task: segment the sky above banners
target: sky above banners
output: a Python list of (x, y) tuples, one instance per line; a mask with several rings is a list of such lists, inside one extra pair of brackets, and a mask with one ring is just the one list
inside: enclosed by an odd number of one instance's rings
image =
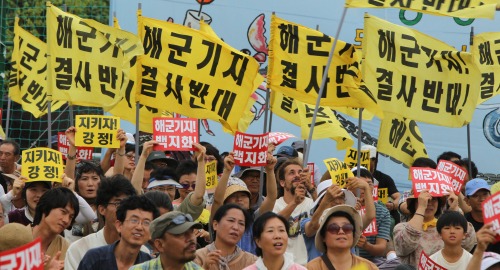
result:
[[(268, 62), (268, 51), (271, 17), (272, 11), (282, 18), (320, 31), (330, 36), (335, 36), (342, 12), (344, 1), (318, 0), (314, 6), (307, 1), (289, 0), (285, 6), (281, 2), (260, 0), (248, 1), (217, 0), (203, 7), (201, 16), (225, 42), (237, 49), (245, 51), (259, 62), (261, 69), (266, 69)], [(409, 27), (447, 43), (457, 49), (470, 51), (469, 44), (471, 26), (476, 34), (499, 31), (500, 19), (498, 10), (496, 19), (465, 19), (421, 14), (411, 11), (401, 11), (397, 9), (372, 9), (360, 8), (348, 10), (338, 39), (360, 46), (363, 35), (363, 18), (365, 12), (398, 25)], [(475, 111), (471, 123), (472, 160), (476, 162), (480, 173), (500, 174), (500, 169), (488, 160), (500, 156), (500, 137), (497, 132), (500, 128), (495, 123), (500, 117), (500, 97), (496, 96), (479, 105)], [(429, 157), (435, 160), (438, 155), (445, 151), (454, 151), (466, 158), (467, 154), (467, 127), (450, 128), (417, 122)], [(199, 4), (195, 1), (161, 0), (152, 0), (142, 4), (142, 15), (160, 20), (172, 20), (176, 23), (195, 26), (199, 24), (198, 17)], [(330, 139), (313, 140), (309, 159), (317, 165), (322, 173), (327, 170), (322, 161), (327, 158), (335, 157), (342, 160), (345, 155), (345, 150), (336, 151), (336, 142)], [(222, 152), (231, 150), (233, 137), (223, 132), (220, 124), (209, 120), (202, 124), (200, 141), (208, 141), (218, 146)], [(129, 18), (135, 18), (139, 0), (128, 0), (126, 5), (118, 4), (118, 0), (111, 0), (111, 12), (115, 12), (122, 28), (133, 33), (137, 33), (137, 21)], [(392, 176), (401, 190), (408, 190), (412, 187), (408, 179), (408, 169), (389, 158), (381, 156), (379, 160), (378, 169)], [(264, 121), (265, 87), (259, 87), (252, 97), (257, 101), (251, 109), (257, 115), (246, 133), (262, 134)], [(376, 143), (379, 137), (380, 120), (375, 116), (372, 121), (363, 121), (363, 144)], [(274, 115), (271, 131), (288, 132), (300, 137), (300, 128)], [(358, 120), (343, 114), (339, 120), (345, 124), (356, 146), (358, 137), (354, 133)], [(124, 129), (128, 132), (134, 132), (134, 126), (123, 124)], [(281, 145), (290, 145), (296, 138), (286, 141)], [(210, 136), (207, 130), (213, 132), (216, 136)]]

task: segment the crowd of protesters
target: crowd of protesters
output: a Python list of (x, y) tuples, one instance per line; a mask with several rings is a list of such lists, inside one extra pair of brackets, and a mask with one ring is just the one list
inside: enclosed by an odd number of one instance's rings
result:
[[(23, 166), (18, 164), (21, 152), (19, 145), (11, 139), (0, 142), (0, 252), (9, 250), (40, 238), (45, 269), (207, 269), (211, 270), (268, 269), (328, 269), (418, 269), (423, 253), (444, 269), (500, 269), (500, 244), (496, 242), (492, 224), (484, 224), (482, 202), (492, 194), (496, 187), (490, 187), (486, 181), (477, 177), (478, 170), (472, 162), (453, 152), (445, 152), (436, 160), (449, 160), (466, 169), (469, 176), (460, 194), (434, 197), (426, 189), (415, 196), (413, 191), (399, 192), (389, 173), (377, 170), (378, 153), (374, 146), (367, 145), (362, 148), (370, 151), (370, 168), (353, 168), (354, 177), (347, 178), (345, 189), (337, 186), (328, 172), (321, 174), (316, 167), (312, 181), (310, 170), (302, 165), (303, 141), (296, 141), (291, 145), (269, 146), (266, 167), (237, 167), (233, 152), (220, 153), (218, 146), (207, 143), (195, 143), (193, 153), (182, 153), (154, 151), (155, 140), (142, 143), (138, 160), (135, 159), (135, 142), (122, 130), (118, 131), (119, 149), (108, 149), (100, 162), (77, 160), (75, 141), (76, 128), (72, 127), (65, 132), (70, 145), (67, 155), (65, 171), (61, 183), (46, 181), (32, 181), (20, 175)], [(205, 164), (212, 161), (217, 163), (218, 184), (215, 189), (207, 190)], [(389, 197), (388, 203), (373, 200), (372, 191), (374, 186), (387, 189)], [(428, 158), (417, 158), (412, 166), (436, 168), (438, 163)], [(365, 236), (364, 229), (375, 224), (377, 234)]]

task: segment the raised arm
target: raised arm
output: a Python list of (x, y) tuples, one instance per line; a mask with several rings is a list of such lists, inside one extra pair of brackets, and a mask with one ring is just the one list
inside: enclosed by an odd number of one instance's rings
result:
[(359, 178), (355, 177), (351, 177), (347, 179), (347, 183), (346, 187), (354, 193), (358, 188), (364, 190), (364, 203), (366, 212), (362, 219), (363, 219), (363, 229), (365, 229), (372, 221), (375, 217), (375, 207), (372, 195), (372, 191), (370, 185), (365, 181)]
[(217, 210), (223, 203), (224, 196), (227, 186), (228, 180), (232, 171), (234, 167), (234, 154), (235, 153), (231, 152), (224, 158), (224, 167), (223, 172), (219, 180), (219, 182), (215, 190), (213, 203), (211, 209), (211, 213), (210, 220), (212, 220), (213, 216), (213, 215)]
[(153, 150), (153, 146), (158, 143), (157, 142), (153, 140), (146, 142), (143, 145), (143, 149), (135, 168), (132, 178), (131, 182), (134, 187), (135, 191), (136, 189), (137, 194), (143, 194), (142, 184), (144, 175), (145, 164), (147, 159), (149, 155)]
[(117, 151), (117, 155), (115, 157), (115, 161), (113, 169), (113, 175), (119, 174), (123, 174), (124, 170), (125, 158), (126, 160), (125, 153), (125, 147), (127, 140), (126, 134), (123, 129), (119, 129), (117, 133), (117, 137), (116, 139), (120, 141), (120, 145)]
[(206, 172), (205, 168), (206, 162), (205, 157), (206, 159), (206, 148), (197, 142), (192, 145), (197, 149), (195, 153), (197, 160), (198, 167), (197, 168), (197, 172), (196, 185), (194, 190), (194, 194), (190, 198), (191, 204), (197, 206), (203, 204), (203, 197), (205, 193), (206, 187)]
[(267, 165), (265, 166), (266, 174), (266, 193), (267, 195), (259, 208), (259, 213), (264, 213), (273, 210), (277, 197), (277, 187), (276, 180), (274, 172), (274, 167), (276, 164), (277, 160), (272, 154), (272, 152), (267, 152)]
[(66, 176), (71, 179), (75, 179), (75, 174), (77, 149), (75, 145), (75, 140), (76, 128), (73, 126), (68, 128), (65, 132), (66, 138), (68, 140), (69, 144), (69, 148), (66, 161), (65, 172)]
[(474, 270), (481, 269), (481, 263), (483, 259), (483, 255), (487, 248), (489, 244), (495, 241), (495, 233), (492, 229), (493, 225), (491, 222), (490, 224), (486, 224), (476, 233), (477, 241), (477, 245), (472, 257), (467, 267), (467, 270)]

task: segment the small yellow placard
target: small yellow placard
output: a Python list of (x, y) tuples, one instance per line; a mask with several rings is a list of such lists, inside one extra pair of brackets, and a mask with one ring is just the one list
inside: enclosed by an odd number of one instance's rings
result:
[(207, 163), (206, 163), (205, 167), (206, 179), (206, 189), (216, 188), (214, 187), (216, 187), (218, 183), (217, 172), (217, 164), (215, 160)]
[(120, 118), (111, 116), (85, 115), (78, 115), (76, 118), (76, 127), (77, 131), (75, 135), (75, 142), (76, 146), (94, 147), (115, 148), (119, 148), (120, 142), (117, 138), (117, 132), (120, 127)]
[(355, 176), (353, 174), (347, 165), (347, 164), (335, 158), (331, 158), (329, 159), (325, 159), (324, 162), (330, 174), (332, 180), (334, 184), (338, 185), (339, 187), (344, 188), (346, 184), (346, 180), (350, 177), (351, 177)]
[[(344, 162), (351, 168), (353, 168), (357, 166), (357, 164), (358, 152), (356, 148), (352, 148), (350, 147), (346, 149), (346, 152)], [(361, 153), (361, 158), (360, 162), (362, 166), (370, 170), (370, 150), (362, 150)]]
[(63, 182), (61, 177), (64, 171), (64, 167), (62, 159), (62, 154), (58, 151), (48, 148), (44, 147), (40, 147), (22, 151), (22, 163), (23, 167), (21, 175), (29, 179), (25, 182), (42, 181)]
[(385, 205), (388, 201), (389, 196), (388, 193), (388, 188), (379, 188), (378, 191), (378, 200), (384, 203)]

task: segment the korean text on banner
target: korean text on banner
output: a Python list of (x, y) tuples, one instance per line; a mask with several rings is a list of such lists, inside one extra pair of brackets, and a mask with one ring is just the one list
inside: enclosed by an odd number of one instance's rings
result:
[(493, 19), (495, 14), (496, 4), (496, 0), (476, 0), (464, 1), (448, 0), (432, 1), (420, 0), (404, 1), (382, 0), (345, 0), (345, 6), (351, 8), (394, 8), (408, 10), (436, 15), (465, 18), (486, 18)]
[(366, 14), (364, 26), (362, 75), (367, 87), (373, 91), (378, 102), (385, 112), (391, 112), (414, 120), (441, 126), (454, 127), (461, 127), (471, 121), (479, 93), (480, 72), (471, 53), (457, 51), (451, 46), (431, 37), (409, 28), (393, 24), (373, 16)]
[[(271, 93), (271, 109), (273, 113), (294, 124), (301, 128), (301, 139), (307, 139), (312, 123), (312, 119), (315, 106), (313, 105), (298, 101), (293, 98), (286, 96), (279, 92), (273, 91)], [(331, 138), (337, 142), (337, 150), (341, 150), (353, 145), (353, 141), (349, 134), (338, 120), (334, 113), (330, 108), (323, 106), (319, 107), (312, 139), (316, 139)]]
[[(267, 79), (268, 85), (273, 91), (278, 91), (288, 96), (309, 104), (316, 104), (316, 102), (324, 71), (334, 39), (320, 32), (292, 22), (284, 20), (273, 15), (271, 22), (271, 38), (269, 46), (269, 67)], [(361, 80), (360, 66), (361, 56), (351, 44), (338, 40), (331, 65), (328, 74), (328, 82), (321, 98), (320, 105), (325, 106), (364, 108), (383, 119), (383, 114), (373, 95), (366, 87), (362, 87)]]
[(153, 118), (153, 139), (159, 143), (154, 146), (154, 150), (161, 151), (169, 150), (178, 151), (193, 151), (197, 149), (193, 145), (193, 143), (198, 143), (199, 130), (198, 119), (190, 118)]
[[(23, 110), (30, 112), (35, 118), (39, 118), (47, 113), (48, 103), (48, 98), (47, 75), (46, 71), (47, 65), (47, 45), (43, 42), (19, 26), (19, 19), (16, 17), (14, 28), (14, 42), (12, 56), (12, 68), (9, 74), (9, 96), (13, 101), (22, 105)], [(61, 101), (56, 101), (51, 104), (52, 111), (58, 110), (65, 103)]]
[(65, 12), (48, 3), (47, 14), (47, 42), (49, 54), (49, 87), (53, 100), (64, 100), (76, 105), (102, 107), (107, 111), (118, 103), (125, 95), (125, 91), (131, 91), (128, 81), (130, 77), (130, 63), (136, 56), (145, 53), (138, 37), (131, 33), (87, 19), (83, 19), (72, 14)]
[(414, 196), (417, 198), (422, 190), (428, 190), (431, 196), (435, 197), (439, 197), (443, 196), (448, 195), (453, 191), (451, 184), (451, 177), (434, 169), (430, 168), (414, 167), (410, 167), (410, 173), (412, 177), (412, 183)]
[(235, 133), (234, 139), (234, 143), (233, 148), (235, 164), (241, 166), (255, 167), (256, 166), (266, 166), (267, 164), (268, 141), (269, 139), (268, 133), (262, 134), (249, 134), (238, 132)]
[(418, 267), (417, 269), (420, 270), (445, 270), (447, 269), (443, 267), (438, 264), (432, 260), (430, 258), (423, 250), (419, 258)]
[(388, 202), (389, 195), (388, 194), (388, 188), (378, 188), (378, 200), (385, 204)]
[(37, 148), (33, 148), (22, 152), (22, 160), (23, 168), (20, 174), (28, 179), (26, 182), (43, 181), (62, 182), (62, 175), (64, 172), (64, 167), (63, 163), (62, 154), (56, 150), (44, 147)]
[[(67, 157), (69, 150), (70, 144), (65, 134), (65, 132), (58, 132), (58, 151), (61, 152), (63, 159), (67, 159)], [(90, 147), (77, 147), (76, 152), (76, 157), (80, 160), (90, 160), (93, 158), (93, 154), (94, 148)]]
[(0, 269), (5, 270), (44, 270), (44, 259), (42, 255), (41, 244), (41, 240), (38, 236), (35, 240), (29, 243), (13, 249), (1, 252), (0, 253)]
[(323, 161), (327, 168), (330, 174), (333, 184), (335, 184), (342, 188), (346, 187), (346, 180), (350, 177), (354, 177), (353, 173), (352, 172), (348, 166), (343, 162), (335, 158), (330, 158)]
[[(126, 86), (123, 98), (119, 101), (117, 105), (112, 108), (109, 113), (114, 116), (120, 117), (121, 120), (125, 120), (133, 124), (136, 124), (136, 108), (138, 100), (138, 86), (140, 82), (139, 78), (140, 67), (136, 57), (130, 62), (130, 66), (128, 85)], [(153, 117), (167, 117), (164, 111), (139, 104), (139, 117), (140, 121), (138, 130), (149, 133), (153, 133), (153, 129), (151, 124)], [(120, 29), (118, 21), (115, 16), (113, 22), (115, 28)]]
[(207, 162), (205, 165), (206, 179), (206, 189), (216, 188), (214, 187), (216, 187), (218, 183), (217, 170), (217, 161), (214, 160), (214, 161)]
[(454, 193), (458, 195), (461, 191), (463, 185), (464, 185), (466, 177), (468, 177), (467, 171), (465, 169), (451, 161), (440, 160), (436, 169), (441, 172), (451, 177), (451, 183)]
[(379, 198), (378, 197), (378, 185), (374, 185), (372, 189), (372, 197), (374, 202), (378, 202)]
[(410, 119), (396, 114), (386, 112), (384, 119), (381, 121), (377, 151), (387, 155), (397, 160), (410, 167), (413, 164), (414, 160), (420, 157), (428, 157), (425, 145), (420, 131), (416, 121)]
[(77, 115), (75, 123), (77, 130), (75, 137), (75, 142), (76, 146), (96, 147), (115, 148), (119, 148), (120, 142), (117, 138), (117, 132), (120, 127), (120, 119), (117, 117), (109, 116), (87, 115)]
[(500, 59), (498, 55), (500, 51), (500, 32), (490, 32), (488, 33), (481, 33), (474, 36), (473, 45), (471, 45), (471, 52), (476, 60), (479, 62), (478, 65), (482, 77), (481, 81), (479, 97), (477, 103), (480, 104), (500, 93)]
[[(369, 225), (364, 229), (362, 234), (366, 237), (367, 236), (371, 236), (378, 235), (378, 228), (376, 224), (376, 218), (373, 218)], [(359, 211), (359, 212), (362, 218), (366, 213), (366, 208), (363, 206), (362, 206)]]
[(316, 185), (314, 180), (315, 174), (315, 163), (313, 162), (308, 162), (307, 165), (307, 169), (308, 167), (311, 176), (310, 177), (310, 181), (312, 185)]
[(289, 133), (283, 132), (270, 132), (269, 135), (269, 143), (271, 143), (277, 146), (283, 142), (291, 138), (295, 137), (295, 135)]
[[(344, 163), (345, 163), (351, 168), (353, 168), (357, 166), (358, 160), (358, 153), (357, 149), (350, 147), (346, 149), (346, 153), (344, 159)], [(361, 153), (361, 162), (360, 160), (361, 166), (362, 166), (369, 170), (370, 170), (370, 151), (368, 150), (362, 150)]]
[(491, 223), (493, 224), (492, 230), (496, 232), (496, 242), (500, 241), (500, 192), (497, 192), (482, 202), (482, 209), (483, 213), (482, 213), (484, 221), (484, 224)]
[[(170, 104), (169, 110), (189, 117), (201, 119), (211, 119), (219, 122), (228, 130), (234, 134), (238, 129), (239, 120), (243, 117), (252, 93), (256, 90), (264, 79), (259, 73), (259, 65), (254, 58), (231, 47), (209, 31), (200, 31), (176, 24), (139, 16), (139, 35), (143, 41), (145, 55), (141, 57), (142, 71), (142, 82), (140, 88), (140, 100), (142, 104), (155, 108), (163, 108), (165, 104)], [(211, 28), (202, 22), (200, 27)]]

